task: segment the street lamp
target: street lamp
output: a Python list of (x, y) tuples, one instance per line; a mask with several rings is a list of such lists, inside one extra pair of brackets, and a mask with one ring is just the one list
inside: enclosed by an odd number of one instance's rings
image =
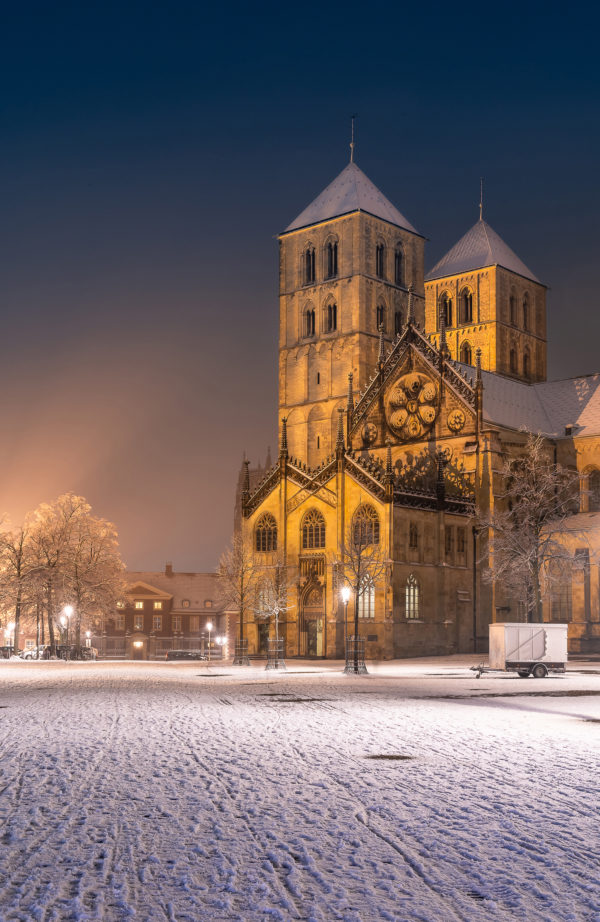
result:
[(341, 595), (344, 605), (344, 656), (346, 662), (347, 660), (347, 615), (348, 605), (351, 593), (350, 587), (347, 585), (342, 586)]
[(213, 628), (213, 626), (212, 622), (208, 622), (206, 625), (206, 629), (208, 632), (208, 661), (210, 664), (211, 644), (211, 632)]
[(66, 605), (63, 610), (66, 617), (66, 637), (67, 653), (67, 657), (70, 658), (69, 641), (69, 635), (70, 619), (73, 614), (74, 610), (73, 605)]
[(223, 648), (226, 642), (227, 637), (223, 636), (217, 636), (216, 639), (216, 643), (221, 649), (221, 659), (223, 659)]

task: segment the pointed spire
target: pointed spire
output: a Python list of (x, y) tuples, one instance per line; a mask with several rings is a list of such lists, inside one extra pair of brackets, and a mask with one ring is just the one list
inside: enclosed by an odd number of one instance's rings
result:
[(283, 417), (282, 420), (281, 438), (280, 449), (280, 457), (288, 458), (287, 428), (287, 417)]
[(338, 408), (338, 423), (336, 445), (336, 449), (344, 451), (344, 439), (343, 420), (343, 416), (344, 412), (343, 408)]
[(408, 286), (408, 303), (407, 324), (411, 325), (415, 325), (414, 298), (414, 289), (412, 283)]
[(380, 367), (384, 365), (385, 359), (384, 331), (384, 325), (380, 323), (379, 330), (379, 344), (378, 363)]
[(386, 475), (392, 476), (392, 467), (391, 440), (388, 438), (386, 441), (387, 450), (386, 457)]
[(243, 465), (244, 463), (244, 468), (243, 491), (245, 493), (249, 493), (250, 489), (249, 460), (244, 460)]
[(352, 411), (354, 407), (353, 392), (353, 374), (351, 371), (348, 375), (348, 386), (347, 409), (348, 411)]
[(354, 153), (355, 143), (354, 139), (355, 131), (355, 123), (356, 115), (351, 115), (351, 131), (350, 154), (350, 163), (354, 163)]
[(483, 222), (483, 184), (484, 182), (483, 177), (480, 177), (480, 192), (479, 215), (479, 220)]

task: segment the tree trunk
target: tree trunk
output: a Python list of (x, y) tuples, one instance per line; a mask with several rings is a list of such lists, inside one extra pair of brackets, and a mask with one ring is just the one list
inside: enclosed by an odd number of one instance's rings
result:
[(543, 615), (540, 592), (539, 565), (537, 556), (535, 562), (535, 567), (533, 575), (533, 591), (534, 595), (533, 604), (533, 620), (537, 623), (543, 622)]
[(19, 650), (19, 639), (21, 615), (22, 597), (22, 589), (20, 583), (17, 592), (15, 606), (14, 633), (13, 654), (18, 654)]
[(52, 594), (52, 587), (51, 583), (47, 583), (47, 611), (48, 623), (49, 641), (51, 649), (51, 655), (56, 655), (56, 646), (54, 630), (53, 605)]

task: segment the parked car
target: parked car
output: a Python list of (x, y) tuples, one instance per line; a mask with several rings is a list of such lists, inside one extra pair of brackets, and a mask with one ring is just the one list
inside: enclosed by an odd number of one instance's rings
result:
[(207, 660), (207, 656), (200, 651), (176, 650), (171, 650), (167, 652), (165, 657), (167, 661), (172, 660)]
[(48, 658), (50, 649), (46, 644), (24, 650), (19, 653), (20, 658), (27, 660), (43, 659)]
[(13, 653), (13, 645), (5, 645), (0, 647), (0, 658), (6, 659), (10, 659)]

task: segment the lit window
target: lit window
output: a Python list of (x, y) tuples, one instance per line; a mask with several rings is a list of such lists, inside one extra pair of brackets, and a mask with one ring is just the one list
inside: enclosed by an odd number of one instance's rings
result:
[(419, 618), (420, 604), (420, 593), (417, 581), (412, 573), (408, 578), (405, 589), (405, 610), (406, 618), (413, 620)]
[(119, 601), (118, 603), (117, 601), (116, 607), (119, 609), (121, 609), (125, 607), (125, 603), (121, 601)]
[(213, 601), (209, 599), (204, 601), (204, 607), (207, 608), (212, 608), (213, 606)]
[(172, 621), (172, 628), (174, 632), (180, 632), (182, 629), (182, 620), (181, 616), (173, 616)]
[(158, 631), (162, 630), (162, 616), (160, 615), (154, 615), (153, 618), (153, 629), (154, 631)]
[(163, 602), (161, 601), (154, 601), (153, 606), (155, 611), (156, 610), (162, 610), (163, 606)]
[(135, 603), (135, 609), (143, 609), (144, 607), (144, 602), (140, 600), (136, 600)]
[(123, 615), (117, 615), (115, 621), (115, 628), (118, 630), (124, 630), (125, 628), (125, 616)]
[(143, 630), (143, 624), (144, 620), (143, 615), (135, 615), (134, 618), (134, 629), (139, 631)]
[(371, 579), (359, 598), (359, 617), (361, 618), (374, 619), (375, 599), (375, 589), (373, 581)]
[(306, 549), (325, 548), (325, 520), (322, 514), (318, 510), (312, 509), (307, 512), (302, 521), (302, 548)]
[(264, 513), (259, 519), (256, 526), (255, 535), (255, 548), (257, 552), (269, 552), (277, 550), (277, 525), (273, 516), (269, 513)]
[(361, 505), (357, 510), (353, 519), (353, 539), (356, 546), (359, 547), (379, 544), (380, 538), (380, 526), (379, 517), (375, 509), (369, 505)]
[(190, 606), (190, 600), (186, 599), (183, 599), (181, 603), (183, 609), (184, 608), (189, 608)]

